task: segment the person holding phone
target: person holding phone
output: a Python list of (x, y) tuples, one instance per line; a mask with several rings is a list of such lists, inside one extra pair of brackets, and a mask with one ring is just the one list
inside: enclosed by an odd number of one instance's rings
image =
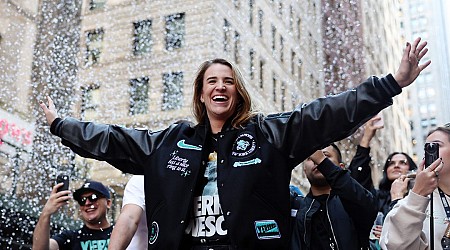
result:
[[(439, 158), (426, 167), (425, 160), (422, 160), (417, 172), (414, 186), (406, 197), (398, 202), (388, 214), (385, 219), (381, 235), (380, 242), (382, 249), (415, 249), (419, 250), (426, 249), (430, 249), (430, 240), (433, 236), (434, 244), (434, 249), (442, 249), (441, 245), (441, 241), (448, 228), (450, 219), (447, 215), (450, 211), (448, 204), (450, 204), (450, 168), (443, 165), (450, 163), (450, 123), (429, 131), (426, 141), (428, 143), (436, 143), (439, 147)], [(433, 209), (432, 214), (433, 222), (430, 221), (431, 214), (430, 207), (432, 201)], [(434, 222), (433, 235), (430, 232), (430, 224)], [(399, 181), (405, 181), (406, 176), (404, 174)], [(429, 200), (432, 193), (433, 200)]]
[(109, 240), (113, 227), (109, 222), (107, 218), (107, 212), (111, 205), (111, 199), (109, 189), (101, 183), (93, 180), (88, 180), (78, 189), (73, 193), (73, 197), (78, 203), (80, 207), (80, 215), (85, 224), (82, 228), (75, 230), (66, 230), (59, 234), (55, 235), (50, 238), (50, 226), (51, 216), (55, 213), (71, 199), (69, 190), (57, 192), (58, 188), (62, 187), (64, 183), (57, 183), (53, 188), (49, 198), (44, 206), (33, 234), (33, 249), (38, 250), (77, 249), (103, 249), (108, 249)]

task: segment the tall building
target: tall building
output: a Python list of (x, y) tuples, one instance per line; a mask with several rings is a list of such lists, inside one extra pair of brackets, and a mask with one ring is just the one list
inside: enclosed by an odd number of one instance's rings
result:
[(442, 0), (430, 0), (422, 1), (412, 0), (410, 1), (404, 1), (403, 5), (406, 21), (404, 26), (406, 35), (412, 38), (420, 37), (424, 40), (428, 41), (429, 53), (421, 61), (431, 60), (432, 64), (419, 76), (412, 88), (412, 94), (410, 99), (411, 125), (413, 136), (412, 142), (414, 149), (415, 160), (420, 161), (424, 155), (423, 148), (428, 131), (436, 127), (450, 122), (450, 99), (447, 97), (450, 96), (450, 37), (450, 21), (448, 17), (448, 1)]
[[(365, 31), (364, 38), (364, 53), (366, 60), (366, 67), (369, 74), (380, 76), (389, 73), (395, 73), (399, 65), (407, 39), (403, 36), (401, 28), (404, 21), (400, 0), (391, 0), (389, 1), (363, 1), (364, 8), (363, 29)], [(377, 132), (377, 136), (374, 140), (372, 154), (374, 168), (372, 172), (375, 182), (381, 178), (383, 167), (388, 155), (393, 152), (403, 152), (412, 155), (411, 136), (411, 132), (409, 124), (410, 116), (408, 102), (410, 98), (410, 88), (403, 88), (401, 94), (393, 98), (393, 105), (381, 112), (384, 122), (384, 128)]]
[[(398, 0), (382, 1), (334, 1), (322, 0), (323, 26), (323, 47), (325, 63), (325, 89), (327, 94), (334, 94), (354, 87), (371, 75), (384, 76), (388, 73), (395, 73), (399, 64), (403, 50), (404, 39), (401, 35), (401, 8)], [(412, 152), (410, 141), (411, 135), (408, 122), (409, 118), (407, 110), (408, 90), (404, 90), (404, 93), (394, 98), (394, 105), (380, 112), (384, 122), (384, 128), (378, 131), (376, 137), (371, 141), (372, 169), (372, 176), (376, 185), (381, 177), (384, 163), (388, 154), (395, 151)], [(363, 132), (362, 128), (346, 140), (342, 140), (339, 145), (343, 154), (345, 163), (350, 163)]]
[(19, 185), (20, 172), (23, 172), (30, 160), (35, 126), (28, 104), (31, 91), (31, 78), (34, 38), (36, 34), (36, 24), (35, 17), (38, 5), (37, 1), (27, 0), (29, 1), (0, 1), (0, 8), (0, 247), (6, 249), (16, 249), (27, 246), (31, 241), (33, 227), (29, 225), (30, 219), (29, 214), (23, 212), (24, 207), (20, 207), (22, 211), (17, 209), (18, 203), (14, 201), (22, 189)]

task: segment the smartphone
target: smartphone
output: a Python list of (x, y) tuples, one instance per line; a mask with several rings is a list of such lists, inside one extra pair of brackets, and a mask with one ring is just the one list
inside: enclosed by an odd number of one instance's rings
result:
[(430, 165), (439, 158), (439, 144), (435, 143), (425, 143), (424, 149), (425, 153), (425, 167), (427, 167)]
[(69, 177), (70, 176), (61, 174), (57, 176), (56, 180), (56, 184), (60, 183), (64, 183), (64, 185), (58, 188), (56, 192), (65, 191), (69, 189)]

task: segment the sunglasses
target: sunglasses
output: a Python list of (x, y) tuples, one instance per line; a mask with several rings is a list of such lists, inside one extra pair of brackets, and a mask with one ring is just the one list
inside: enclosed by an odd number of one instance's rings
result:
[(100, 199), (104, 197), (94, 193), (88, 196), (82, 197), (81, 198), (78, 202), (80, 205), (80, 206), (84, 206), (85, 205), (87, 200), (88, 200), (92, 203), (96, 202), (99, 198)]

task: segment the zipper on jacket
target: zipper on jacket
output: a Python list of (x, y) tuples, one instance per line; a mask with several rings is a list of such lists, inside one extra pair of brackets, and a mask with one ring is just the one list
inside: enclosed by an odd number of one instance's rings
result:
[(311, 209), (315, 201), (315, 200), (314, 198), (310, 205), (308, 209), (305, 214), (304, 221), (304, 226), (303, 224), (305, 232), (304, 233), (304, 239), (305, 245), (307, 241), (306, 240), (307, 229), (306, 226), (306, 218), (308, 214), (308, 213)]
[[(334, 241), (336, 244), (336, 249), (339, 249), (338, 243), (336, 239), (333, 227), (331, 221), (329, 214), (328, 207), (328, 203), (330, 196), (330, 194), (327, 198), (326, 203), (326, 209), (328, 221), (329, 221), (332, 234)], [(330, 243), (330, 248), (335, 250), (333, 242)]]

